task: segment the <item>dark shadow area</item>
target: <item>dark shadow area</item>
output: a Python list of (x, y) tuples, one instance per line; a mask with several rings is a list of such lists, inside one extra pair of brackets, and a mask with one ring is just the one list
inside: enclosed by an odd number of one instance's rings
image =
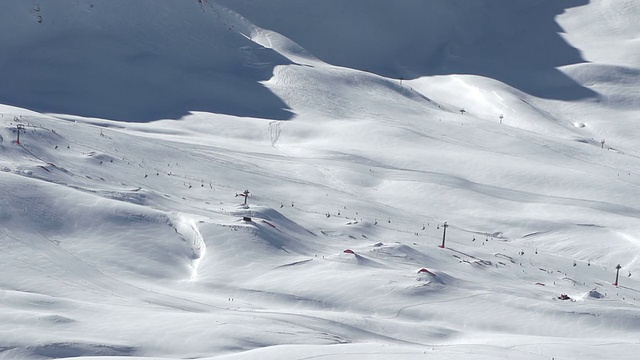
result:
[(553, 99), (574, 100), (597, 96), (595, 92), (580, 85), (557, 69), (561, 66), (585, 62), (579, 50), (568, 44), (560, 35), (562, 30), (554, 18), (569, 8), (588, 4), (588, 0), (512, 0), (506, 1), (484, 0), (412, 0), (394, 1), (372, 0), (275, 0), (260, 2), (245, 0), (219, 0), (218, 2), (241, 14), (257, 25), (280, 33), (296, 42), (312, 54), (327, 63), (371, 72), (388, 77), (410, 79), (425, 76), (451, 74), (470, 74), (493, 78), (534, 96)]
[(80, 1), (62, 0), (55, 3), (41, 2), (36, 9), (33, 2), (6, 1), (0, 4), (0, 48), (0, 103), (47, 113), (57, 113), (135, 122), (146, 122), (166, 118), (177, 119), (194, 110), (238, 116), (283, 120), (291, 119), (293, 114), (283, 101), (259, 82), (272, 78), (274, 66), (291, 63), (286, 58), (247, 39), (236, 26), (231, 15), (220, 11), (213, 5), (202, 6), (198, 1)]
[(97, 356), (132, 356), (136, 354), (137, 349), (129, 346), (93, 344), (81, 343), (73, 343), (69, 342), (65, 343), (54, 343), (37, 346), (29, 349), (34, 358), (41, 358), (52, 359), (74, 357)]

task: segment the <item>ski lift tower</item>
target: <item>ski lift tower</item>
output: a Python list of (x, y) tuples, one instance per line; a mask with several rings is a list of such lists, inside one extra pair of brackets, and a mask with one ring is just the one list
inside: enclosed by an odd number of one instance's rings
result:
[(617, 287), (618, 286), (619, 272), (621, 268), (621, 266), (619, 263), (616, 267), (617, 272), (616, 273), (616, 279), (614, 284), (613, 285)]
[(444, 249), (445, 247), (446, 231), (448, 226), (450, 226), (446, 223), (448, 222), (444, 222), (443, 226), (442, 224), (443, 230), (443, 234), (442, 243), (439, 247)]
[(17, 129), (17, 137), (16, 144), (19, 145), (20, 145), (20, 133), (22, 132), (26, 132), (25, 128), (23, 124), (18, 124), (16, 125)]
[(244, 204), (246, 207), (247, 203), (248, 195), (250, 194), (249, 190), (245, 190), (244, 192), (238, 194), (237, 192), (236, 197), (241, 196), (245, 197), (244, 198)]

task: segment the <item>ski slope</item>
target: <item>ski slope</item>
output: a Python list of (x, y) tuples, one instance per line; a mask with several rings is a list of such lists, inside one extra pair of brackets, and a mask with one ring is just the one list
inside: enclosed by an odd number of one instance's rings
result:
[(0, 3), (0, 32), (13, 35), (0, 37), (0, 348), (0, 359), (451, 359), (634, 359), (640, 347), (640, 154), (638, 150), (640, 102), (640, 5), (631, 0), (544, 2), (441, 1), (367, 2), (226, 1), (60, 0), (55, 3), (11, 0)]

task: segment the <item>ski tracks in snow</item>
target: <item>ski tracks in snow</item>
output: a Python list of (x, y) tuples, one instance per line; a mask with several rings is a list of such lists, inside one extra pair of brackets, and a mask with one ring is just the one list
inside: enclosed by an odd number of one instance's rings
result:
[(324, 176), (330, 184), (333, 184), (333, 188), (343, 193), (348, 194), (354, 196), (359, 196), (356, 191), (355, 191), (350, 187), (342, 181), (335, 176), (331, 171), (331, 170), (325, 167), (321, 167), (320, 165), (316, 165), (316, 167)]
[(271, 140), (271, 146), (276, 150), (282, 154), (287, 157), (289, 157), (289, 155), (282, 151), (277, 145), (278, 142), (280, 138), (282, 131), (282, 126), (283, 122), (281, 121), (271, 121), (268, 128)]
[(197, 276), (198, 266), (206, 251), (206, 246), (203, 240), (203, 238), (194, 220), (183, 214), (180, 214), (174, 224), (176, 231), (191, 248), (193, 252), (193, 260), (192, 264), (193, 270), (191, 278), (193, 281)]

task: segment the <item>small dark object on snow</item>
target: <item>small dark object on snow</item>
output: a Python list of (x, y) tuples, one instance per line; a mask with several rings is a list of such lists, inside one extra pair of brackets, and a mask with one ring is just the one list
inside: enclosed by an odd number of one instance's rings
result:
[(558, 299), (563, 300), (573, 300), (566, 294), (561, 294), (558, 298)]

